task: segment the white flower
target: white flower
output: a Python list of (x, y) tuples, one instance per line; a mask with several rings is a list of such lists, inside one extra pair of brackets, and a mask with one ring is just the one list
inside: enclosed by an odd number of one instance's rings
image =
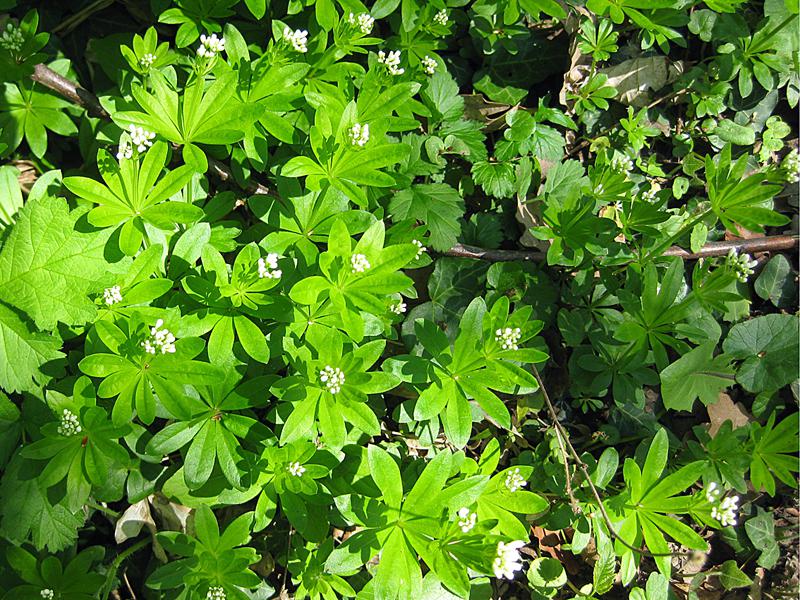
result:
[(522, 540), (517, 540), (509, 543), (499, 542), (497, 548), (496, 557), (493, 563), (493, 570), (496, 578), (500, 579), (504, 577), (513, 581), (516, 572), (521, 570), (523, 566), (521, 560), (522, 560), (519, 549), (524, 546), (526, 542)]
[(278, 261), (279, 255), (275, 253), (269, 253), (266, 258), (258, 258), (258, 270), (259, 278), (279, 279), (282, 275), (282, 271), (278, 267)]
[(353, 254), (351, 257), (351, 265), (353, 273), (362, 273), (369, 269), (371, 266), (368, 260), (365, 255), (361, 254)]
[(130, 142), (126, 139), (121, 139), (119, 143), (118, 150), (116, 156), (118, 160), (128, 159), (132, 158), (133, 154), (133, 149)]
[(219, 586), (213, 586), (209, 588), (207, 593), (206, 600), (226, 600), (226, 594), (223, 588)]
[(419, 260), (427, 250), (427, 249), (423, 244), (422, 242), (416, 239), (412, 239), (412, 243), (418, 247), (417, 253), (415, 257), (416, 260)]
[(653, 202), (656, 200), (657, 188), (651, 187), (645, 191), (641, 195), (641, 199), (647, 202)]
[(718, 520), (723, 527), (734, 526), (737, 524), (737, 518), (739, 498), (737, 495), (725, 497), (718, 506), (712, 507), (711, 514), (712, 518)]
[(60, 423), (57, 430), (59, 434), (65, 437), (70, 437), (78, 434), (83, 431), (78, 418), (73, 412), (68, 409), (63, 409)]
[(369, 126), (368, 124), (355, 123), (351, 128), (349, 132), (349, 137), (351, 144), (361, 147), (365, 146), (370, 139)]
[(47, 588), (40, 590), (40, 596), (43, 598), (47, 600), (53, 600), (54, 596), (54, 591), (51, 589)]
[(302, 476), (306, 470), (304, 466), (303, 466), (298, 462), (293, 462), (289, 464), (287, 469), (290, 474), (296, 477)]
[(167, 329), (162, 327), (164, 323), (162, 319), (158, 319), (150, 331), (150, 337), (141, 343), (147, 353), (152, 354), (156, 354), (157, 350), (160, 350), (162, 354), (171, 353), (175, 353), (176, 349), (174, 343), (176, 340), (175, 336)]
[(526, 487), (528, 483), (525, 479), (520, 473), (520, 469), (516, 468), (512, 471), (508, 472), (505, 481), (505, 485), (508, 490), (513, 493), (522, 488)]
[(120, 286), (116, 285), (111, 287), (104, 290), (104, 300), (107, 305), (113, 305), (122, 301), (122, 296), (120, 292)]
[(0, 46), (6, 50), (15, 52), (19, 52), (24, 44), (25, 40), (23, 35), (20, 29), (10, 22), (7, 23), (5, 31), (0, 36)]
[(140, 58), (139, 62), (141, 67), (145, 69), (149, 69), (154, 63), (156, 59), (155, 55), (151, 53), (146, 53)]
[(392, 313), (397, 314), (402, 314), (406, 312), (407, 308), (406, 303), (402, 301), (398, 301), (390, 306), (389, 309)]
[(518, 343), (521, 337), (521, 330), (519, 327), (515, 328), (506, 327), (506, 328), (497, 329), (495, 333), (495, 341), (501, 344), (502, 348), (505, 350), (518, 350)]
[(203, 58), (207, 58), (211, 59), (217, 57), (215, 56), (225, 50), (225, 41), (224, 37), (217, 37), (216, 33), (208, 37), (204, 34), (200, 36), (201, 44), (197, 51), (197, 55)]
[(155, 137), (155, 133), (145, 130), (132, 124), (128, 127), (132, 145), (136, 147), (137, 151), (141, 153), (146, 151), (148, 147), (152, 146), (152, 141)]
[(291, 44), (294, 50), (300, 53), (307, 53), (307, 40), (308, 32), (305, 30), (296, 30), (292, 31), (287, 25), (283, 32), (283, 38)]
[(367, 13), (360, 13), (357, 17), (351, 12), (348, 18), (348, 22), (352, 25), (357, 26), (360, 31), (365, 35), (370, 34), (374, 25), (374, 18)]
[(782, 165), (786, 171), (786, 175), (788, 182), (793, 183), (800, 181), (800, 155), (797, 149), (793, 149), (784, 159)]
[(709, 503), (713, 503), (717, 502), (721, 494), (721, 490), (716, 482), (710, 482), (706, 489), (705, 494), (707, 499)]
[(749, 276), (754, 272), (753, 268), (757, 265), (757, 261), (753, 260), (749, 254), (738, 255), (737, 249), (731, 248), (726, 258), (726, 264), (734, 273), (739, 281), (746, 282)]
[(469, 508), (465, 507), (459, 509), (458, 514), (459, 518), (458, 525), (461, 529), (463, 533), (467, 533), (475, 526), (477, 519), (477, 514), (470, 512)]
[(632, 159), (625, 155), (617, 155), (612, 159), (611, 164), (611, 168), (615, 171), (625, 173), (633, 170), (633, 163)]
[(378, 62), (386, 66), (390, 74), (395, 75), (400, 75), (404, 73), (404, 68), (400, 68), (400, 56), (401, 52), (399, 50), (395, 51), (391, 51), (387, 54), (383, 51), (379, 51), (378, 56)]
[(437, 25), (446, 26), (449, 20), (448, 14), (445, 9), (440, 9), (433, 18), (433, 20)]
[(341, 386), (345, 383), (345, 376), (339, 367), (334, 368), (328, 365), (324, 369), (320, 371), (319, 377), (320, 381), (324, 383), (331, 394), (337, 394), (341, 390)]
[(432, 58), (426, 55), (421, 61), (424, 71), (429, 75), (435, 74), (438, 65), (436, 61)]

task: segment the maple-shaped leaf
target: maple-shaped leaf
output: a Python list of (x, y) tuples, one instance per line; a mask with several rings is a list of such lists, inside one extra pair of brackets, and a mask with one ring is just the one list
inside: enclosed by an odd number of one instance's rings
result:
[(76, 210), (70, 213), (67, 203), (61, 199), (45, 196), (27, 203), (19, 212), (17, 220), (0, 252), (0, 300), (26, 312), (40, 329), (54, 329), (58, 321), (71, 325), (78, 325), (94, 319), (96, 312), (94, 303), (88, 298), (88, 294), (102, 289), (100, 283), (114, 267), (104, 258), (104, 248), (111, 231), (95, 231), (81, 221), (80, 228), (75, 225), (82, 214)]
[(42, 333), (31, 331), (27, 323), (20, 318), (14, 311), (0, 303), (0, 387), (9, 392), (33, 391), (45, 383), (47, 378), (39, 369), (44, 363), (64, 356), (59, 350), (61, 343), (58, 337), (49, 333)]
[(447, 184), (439, 184), (435, 183), (414, 185), (410, 188), (398, 192), (390, 203), (389, 209), (395, 221), (403, 219), (414, 219), (424, 222), (430, 232), (430, 244), (436, 250), (442, 251), (450, 249), (455, 243), (461, 230), (460, 218), (464, 215), (464, 201), (456, 190)]

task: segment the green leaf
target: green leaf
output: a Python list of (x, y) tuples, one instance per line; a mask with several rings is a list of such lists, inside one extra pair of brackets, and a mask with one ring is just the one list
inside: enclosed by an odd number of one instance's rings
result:
[(722, 564), (719, 576), (720, 582), (725, 589), (729, 590), (746, 587), (750, 586), (753, 582), (737, 565), (736, 560), (727, 560)]
[(65, 355), (59, 351), (61, 344), (57, 335), (36, 332), (12, 310), (0, 303), (0, 387), (10, 392), (35, 391), (50, 379), (39, 369), (47, 362), (61, 358)]
[(787, 258), (782, 253), (771, 258), (755, 282), (754, 287), (755, 293), (764, 300), (768, 300), (778, 308), (786, 308), (790, 307), (797, 294), (797, 286), (792, 268)]
[(448, 250), (454, 245), (461, 230), (460, 220), (464, 213), (464, 201), (455, 189), (446, 184), (416, 184), (395, 194), (389, 205), (389, 210), (394, 220), (407, 219), (415, 219), (426, 223), (430, 232), (430, 243), (433, 248), (440, 251)]
[(368, 447), (368, 457), (371, 476), (382, 493), (385, 501), (388, 505), (394, 508), (399, 508), (402, 502), (403, 494), (403, 487), (399, 469), (393, 458), (384, 450), (377, 446), (372, 445)]
[(777, 390), (798, 378), (798, 362), (800, 358), (800, 349), (798, 343), (798, 326), (800, 322), (797, 316), (782, 314), (773, 314), (763, 316), (735, 325), (730, 331), (723, 344), (723, 351), (734, 359), (743, 360), (735, 378), (746, 390), (756, 393), (769, 390)]
[(545, 557), (541, 557), (533, 560), (530, 565), (527, 575), (529, 584), (535, 588), (548, 588), (555, 589), (563, 587), (567, 581), (567, 576), (563, 566), (559, 561), (553, 558)]
[(82, 324), (95, 318), (96, 308), (87, 294), (101, 290), (99, 283), (113, 266), (109, 264), (104, 256), (104, 248), (111, 231), (86, 231), (84, 227), (77, 229), (76, 224), (80, 216), (78, 210), (70, 213), (66, 201), (46, 196), (27, 203), (18, 214), (18, 219), (0, 253), (0, 299), (28, 313), (40, 329), (53, 329), (58, 321), (73, 325)]
[(717, 402), (720, 391), (732, 385), (733, 381), (731, 376), (734, 371), (730, 366), (730, 358), (723, 355), (713, 356), (716, 343), (707, 342), (688, 352), (661, 372), (661, 390), (665, 409), (691, 411), (697, 397), (707, 406)]
[(477, 161), (472, 166), (472, 175), (475, 183), (480, 185), (486, 193), (497, 198), (505, 198), (509, 197), (513, 194), (515, 177), (514, 169), (510, 163), (502, 162)]

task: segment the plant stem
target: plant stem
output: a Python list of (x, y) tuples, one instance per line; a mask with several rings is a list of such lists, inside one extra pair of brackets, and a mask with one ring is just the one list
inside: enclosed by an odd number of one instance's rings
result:
[(102, 589), (101, 600), (107, 600), (113, 584), (113, 580), (122, 562), (130, 556), (150, 543), (150, 538), (145, 538), (125, 550), (118, 555), (111, 564), (107, 573), (105, 582)]

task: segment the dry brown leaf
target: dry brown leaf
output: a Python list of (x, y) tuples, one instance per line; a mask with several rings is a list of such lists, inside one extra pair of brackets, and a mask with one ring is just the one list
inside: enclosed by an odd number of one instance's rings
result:
[(631, 59), (599, 71), (608, 77), (607, 85), (617, 88), (617, 100), (624, 104), (636, 107), (644, 107), (652, 101), (652, 92), (657, 91), (678, 77), (685, 67), (681, 61), (674, 62), (663, 56), (651, 56)]
[(744, 426), (752, 421), (752, 417), (747, 411), (741, 403), (734, 403), (730, 396), (724, 392), (720, 392), (717, 403), (707, 406), (707, 410), (710, 420), (709, 433), (713, 438), (725, 421), (731, 421), (734, 429)]

